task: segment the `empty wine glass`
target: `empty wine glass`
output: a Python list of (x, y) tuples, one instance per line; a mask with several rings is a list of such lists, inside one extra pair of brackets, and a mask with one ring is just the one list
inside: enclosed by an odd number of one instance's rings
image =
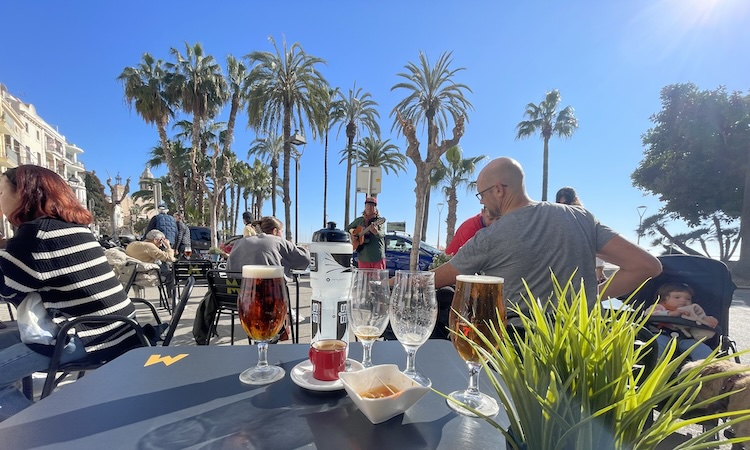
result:
[(415, 356), (418, 349), (430, 336), (436, 323), (438, 309), (435, 292), (434, 273), (426, 271), (397, 271), (391, 296), (390, 317), (391, 326), (398, 340), (404, 347), (407, 353), (407, 360), (405, 374), (422, 385), (427, 386), (431, 384), (429, 379), (415, 370)]
[[(505, 304), (503, 294), (503, 278), (490, 276), (470, 275), (458, 275), (449, 318), (449, 328), (457, 334), (451, 336), (454, 346), (469, 368), (469, 385), (466, 390), (453, 392), (448, 396), (461, 404), (449, 401), (447, 405), (460, 414), (477, 417), (474, 413), (462, 406), (467, 406), (486, 416), (492, 416), (498, 413), (499, 407), (494, 398), (480, 392), (478, 385), (478, 374), (482, 366), (483, 360), (482, 356), (466, 339), (488, 350), (485, 343), (469, 324), (486, 336), (491, 336), (491, 324), (497, 329), (505, 324)], [(489, 342), (494, 342), (491, 337)]]
[(285, 373), (283, 368), (268, 364), (267, 357), (268, 342), (279, 333), (287, 313), (288, 296), (283, 266), (244, 265), (242, 269), (242, 283), (237, 302), (240, 321), (244, 329), (250, 338), (257, 342), (259, 356), (257, 365), (242, 372), (239, 378), (245, 384), (257, 385), (268, 384), (282, 379)]
[(365, 368), (372, 366), (371, 355), (371, 349), (375, 340), (384, 332), (387, 326), (389, 317), (389, 289), (388, 270), (374, 269), (353, 269), (350, 293), (350, 302), (348, 306), (348, 326), (362, 343), (363, 349), (363, 358), (362, 363)]

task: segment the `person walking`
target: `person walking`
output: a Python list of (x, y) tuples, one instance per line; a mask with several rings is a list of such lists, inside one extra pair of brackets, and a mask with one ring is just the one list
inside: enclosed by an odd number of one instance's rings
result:
[(383, 225), (385, 222), (385, 218), (379, 216), (379, 212), (377, 208), (377, 199), (374, 197), (367, 197), (365, 201), (365, 208), (363, 214), (347, 226), (351, 237), (354, 249), (357, 253), (357, 260), (360, 268), (367, 268), (386, 269), (385, 250), (385, 228)]
[(189, 227), (185, 223), (183, 214), (180, 212), (175, 212), (173, 216), (176, 222), (177, 228), (177, 236), (175, 244), (173, 248), (176, 257), (184, 253), (186, 247), (192, 248), (191, 237)]
[(178, 228), (175, 218), (168, 214), (169, 211), (165, 204), (160, 204), (158, 208), (158, 214), (151, 219), (144, 233), (145, 236), (150, 231), (155, 229), (161, 231), (166, 237), (170, 244), (171, 248), (176, 248)]

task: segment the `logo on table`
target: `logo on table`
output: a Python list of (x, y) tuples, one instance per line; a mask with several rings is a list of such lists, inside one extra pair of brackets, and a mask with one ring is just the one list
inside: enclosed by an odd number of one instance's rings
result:
[(144, 368), (155, 364), (162, 363), (166, 366), (169, 366), (174, 363), (189, 355), (187, 354), (179, 354), (175, 356), (171, 356), (167, 355), (166, 356), (156, 355), (151, 355), (147, 361), (144, 365)]

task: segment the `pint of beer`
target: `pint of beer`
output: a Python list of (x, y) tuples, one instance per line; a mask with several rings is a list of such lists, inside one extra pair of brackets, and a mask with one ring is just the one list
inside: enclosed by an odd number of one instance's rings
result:
[(245, 265), (242, 269), (242, 282), (238, 300), (238, 309), (239, 317), (243, 327), (250, 338), (256, 341), (268, 341), (278, 334), (284, 322), (287, 311), (288, 297), (286, 287), (286, 283), (282, 266), (275, 266)]
[[(505, 326), (506, 318), (506, 310), (503, 293), (503, 278), (490, 276), (472, 275), (457, 275), (456, 284), (449, 321), (450, 329), (461, 334), (477, 344), (484, 345), (481, 340), (468, 324), (472, 324), (487, 337), (491, 336), (489, 323), (493, 323), (496, 329)], [(479, 355), (474, 351), (469, 343), (454, 334), (451, 338), (459, 354), (465, 361), (479, 363)]]

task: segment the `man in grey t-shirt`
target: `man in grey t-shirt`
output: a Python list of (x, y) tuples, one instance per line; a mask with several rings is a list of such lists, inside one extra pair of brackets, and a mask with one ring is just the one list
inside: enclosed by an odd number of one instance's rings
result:
[(582, 208), (531, 200), (525, 189), (523, 170), (518, 162), (510, 158), (504, 157), (493, 160), (481, 171), (477, 181), (478, 198), (491, 214), (499, 218), (495, 223), (477, 232), (448, 263), (435, 270), (436, 288), (454, 284), (457, 275), (480, 273), (503, 277), (505, 300), (516, 303), (527, 293), (522, 280), (525, 280), (534, 296), (545, 302), (553, 293), (551, 271), (563, 286), (573, 275), (573, 286), (577, 291), (583, 281), (589, 306), (597, 299), (597, 281), (594, 261), (597, 254), (620, 268), (613, 278), (605, 294), (611, 298), (631, 292), (647, 279), (661, 273), (661, 265), (657, 259), (600, 223), (591, 213)]

